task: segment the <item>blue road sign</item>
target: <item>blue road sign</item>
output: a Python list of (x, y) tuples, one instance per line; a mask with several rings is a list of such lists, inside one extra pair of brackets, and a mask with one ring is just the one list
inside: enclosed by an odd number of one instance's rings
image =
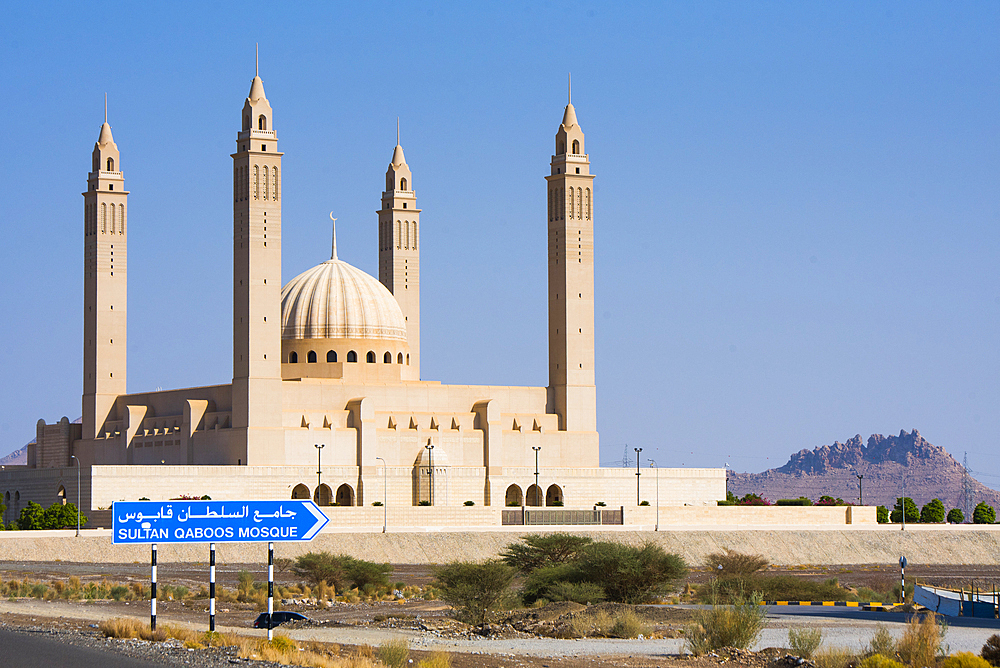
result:
[(311, 541), (330, 520), (312, 500), (256, 501), (226, 501), (176, 500), (161, 502), (148, 501), (126, 502), (115, 502), (112, 507), (113, 543), (157, 543), (250, 542), (266, 542)]

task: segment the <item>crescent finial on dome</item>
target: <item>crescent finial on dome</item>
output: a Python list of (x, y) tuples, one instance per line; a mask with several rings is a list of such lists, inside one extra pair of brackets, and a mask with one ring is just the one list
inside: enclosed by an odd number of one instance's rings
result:
[(336, 222), (337, 218), (333, 217), (333, 213), (331, 210), (330, 214), (330, 218), (333, 222), (332, 243), (332, 251), (331, 260), (338, 260), (337, 254), (336, 231)]

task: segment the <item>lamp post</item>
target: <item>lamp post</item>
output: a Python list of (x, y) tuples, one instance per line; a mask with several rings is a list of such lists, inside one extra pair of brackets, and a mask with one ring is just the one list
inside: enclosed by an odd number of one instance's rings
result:
[(655, 531), (658, 531), (659, 521), (659, 508), (660, 504), (659, 497), (658, 472), (658, 467), (654, 459), (649, 459), (650, 467), (655, 468), (656, 490), (656, 520)]
[(77, 522), (76, 537), (80, 537), (81, 510), (80, 505), (81, 501), (80, 478), (80, 470), (81, 466), (80, 461), (75, 455), (69, 455), (76, 462), (77, 472)]
[(535, 492), (536, 494), (535, 499), (538, 506), (542, 505), (541, 503), (539, 481), (539, 452), (542, 446), (531, 446), (535, 454)]
[(858, 480), (859, 492), (859, 505), (863, 506), (863, 498), (862, 481), (865, 475), (861, 474), (855, 474)]
[(428, 452), (428, 470), (429, 492), (429, 502), (432, 507), (434, 505), (433, 492), (434, 491), (433, 482), (432, 452), (435, 446), (431, 443), (424, 446)]
[(906, 515), (906, 507), (905, 502), (906, 498), (905, 493), (905, 488), (906, 476), (904, 471), (902, 478), (902, 485), (901, 508), (901, 523), (902, 521), (901, 531), (905, 531)]
[(325, 445), (321, 443), (313, 444), (317, 450), (318, 466), (317, 474), (318, 478), (315, 500), (318, 504), (321, 500), (321, 491), (322, 483), (321, 478), (322, 474), (321, 463), (321, 452)]
[(386, 533), (387, 525), (387, 474), (386, 461), (381, 457), (375, 457), (376, 460), (382, 461), (383, 467), (383, 508), (384, 512), (383, 527), (382, 533)]
[(637, 506), (641, 505), (640, 504), (640, 460), (639, 455), (643, 449), (638, 447), (633, 447), (637, 457), (636, 462), (637, 490)]

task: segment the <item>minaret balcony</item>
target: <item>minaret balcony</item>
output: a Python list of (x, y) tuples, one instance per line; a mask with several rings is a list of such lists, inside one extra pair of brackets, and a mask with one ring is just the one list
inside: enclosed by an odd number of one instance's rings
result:
[(110, 179), (123, 180), (123, 173), (120, 171), (102, 171), (89, 173), (88, 177), (90, 180), (97, 179)]
[(276, 131), (269, 131), (252, 129), (248, 131), (245, 130), (238, 133), (238, 140), (253, 139), (253, 138), (266, 139), (276, 139)]

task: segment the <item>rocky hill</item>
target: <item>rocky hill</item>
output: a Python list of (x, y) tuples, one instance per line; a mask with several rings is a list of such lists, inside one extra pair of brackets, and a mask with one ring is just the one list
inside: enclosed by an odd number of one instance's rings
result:
[[(845, 443), (838, 442), (795, 453), (784, 466), (759, 473), (729, 473), (729, 490), (739, 496), (752, 492), (771, 500), (806, 496), (814, 500), (825, 494), (857, 504), (859, 496), (857, 475), (863, 475), (862, 490), (865, 505), (883, 505), (890, 507), (901, 494), (904, 473), (906, 478), (906, 494), (920, 506), (934, 498), (940, 498), (946, 508), (959, 507), (964, 509), (964, 467), (945, 450), (926, 441), (916, 429), (908, 433), (904, 430), (897, 436), (874, 434), (868, 438), (867, 445), (859, 434)], [(983, 500), (996, 507), (1000, 504), (1000, 493), (971, 478), (973, 505)]]
[[(1, 458), (0, 459), (0, 466), (4, 466), (27, 465), (27, 444), (18, 449)], [(31, 443), (35, 443), (33, 439)]]

